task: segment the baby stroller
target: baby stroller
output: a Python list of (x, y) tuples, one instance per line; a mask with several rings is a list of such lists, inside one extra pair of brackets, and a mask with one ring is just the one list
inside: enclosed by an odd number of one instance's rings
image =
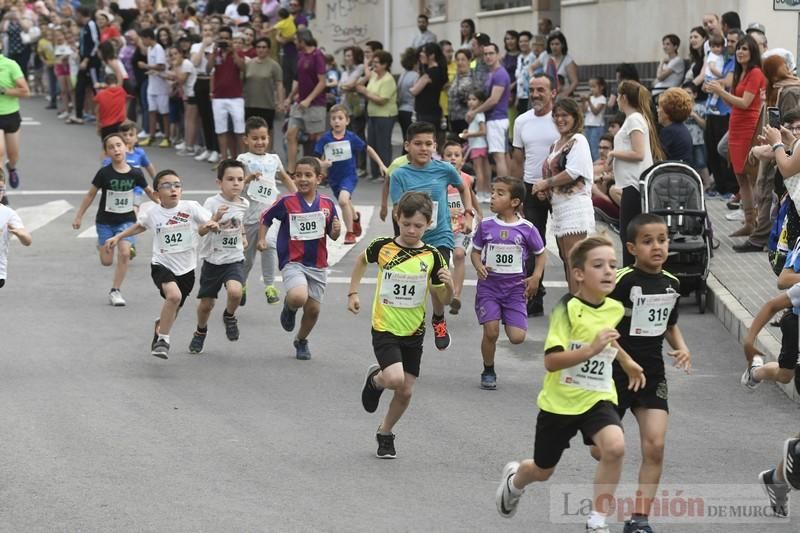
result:
[(681, 296), (687, 296), (694, 292), (700, 313), (705, 313), (706, 303), (707, 278), (712, 250), (712, 237), (704, 199), (704, 188), (701, 178), (693, 168), (683, 162), (666, 161), (655, 164), (645, 171), (640, 178), (640, 187), (643, 212), (660, 215), (665, 219), (669, 232), (670, 241), (668, 258), (663, 268), (679, 279), (681, 288)]

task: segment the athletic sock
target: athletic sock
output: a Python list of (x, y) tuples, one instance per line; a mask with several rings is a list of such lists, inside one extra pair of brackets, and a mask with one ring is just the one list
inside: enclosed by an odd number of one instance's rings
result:
[(488, 374), (495, 374), (494, 365), (492, 365), (488, 366), (484, 364), (484, 372)]
[(444, 314), (438, 315), (432, 314), (432, 321), (443, 321), (444, 319)]
[(167, 343), (169, 344), (170, 342), (170, 336), (168, 335), (160, 334), (159, 332), (158, 338), (159, 340), (163, 340)]
[(647, 524), (648, 522), (649, 515), (646, 514), (634, 513), (631, 516), (632, 521), (636, 522), (638, 524)]
[(606, 515), (602, 513), (595, 511), (591, 511), (590, 517), (587, 522), (587, 526), (590, 528), (598, 528), (606, 525)]
[(374, 374), (370, 379), (372, 387), (379, 392), (385, 388), (379, 384), (375, 379), (375, 378)]
[(223, 312), (223, 316), (229, 318), (234, 317), (234, 314), (229, 313), (226, 308)]
[(208, 327), (202, 327), (202, 328), (198, 325), (196, 329), (197, 333), (204, 335), (207, 333)]
[(118, 288), (114, 288), (112, 287), (110, 291), (111, 292), (118, 292), (121, 290)]
[(776, 475), (777, 469), (773, 469), (770, 474), (771, 484), (777, 485), (781, 487), (787, 487), (787, 483), (783, 480), (779, 480)]
[(513, 482), (516, 476), (516, 473), (507, 480), (507, 483), (510, 493), (515, 496), (518, 496), (522, 494), (524, 489), (519, 489), (515, 486)]

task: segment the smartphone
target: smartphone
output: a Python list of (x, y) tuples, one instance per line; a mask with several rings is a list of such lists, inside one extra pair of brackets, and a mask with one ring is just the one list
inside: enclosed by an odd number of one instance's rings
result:
[(770, 127), (777, 128), (779, 129), (781, 125), (780, 110), (776, 107), (767, 107), (768, 119), (768, 123)]

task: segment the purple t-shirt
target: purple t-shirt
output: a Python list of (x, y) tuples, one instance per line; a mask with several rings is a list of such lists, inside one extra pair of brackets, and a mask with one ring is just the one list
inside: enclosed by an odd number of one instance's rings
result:
[(503, 86), (503, 91), (502, 96), (496, 105), (489, 111), (485, 114), (487, 121), (504, 119), (508, 118), (508, 105), (510, 93), (510, 78), (508, 73), (502, 65), (498, 65), (498, 68), (490, 72), (485, 83), (485, 92), (488, 99), (494, 86)]
[(487, 279), (478, 281), (479, 286), (485, 283), (490, 283), (499, 288), (518, 285), (522, 283), (526, 275), (525, 265), (530, 254), (538, 255), (544, 252), (544, 244), (539, 232), (532, 223), (521, 217), (514, 223), (507, 223), (501, 220), (496, 215), (481, 220), (473, 234), (473, 248), (481, 252), (482, 263), (487, 266), (489, 273)]
[[(327, 70), (324, 55), (317, 47), (311, 52), (300, 52), (297, 62), (297, 73), (299, 100), (300, 102), (309, 96), (319, 80), (318, 75), (325, 75)], [(314, 99), (311, 103), (312, 106), (324, 106), (326, 101), (325, 91), (323, 90)]]

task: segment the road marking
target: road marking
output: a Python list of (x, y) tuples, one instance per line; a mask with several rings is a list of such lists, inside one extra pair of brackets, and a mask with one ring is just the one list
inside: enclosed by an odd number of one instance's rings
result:
[(41, 122), (37, 121), (32, 117), (21, 117), (21, 125), (26, 126), (37, 126), (41, 125)]
[[(328, 237), (328, 261), (329, 267), (336, 264), (350, 251), (356, 246), (354, 245), (345, 245), (344, 242), (346, 231), (338, 206), (337, 207), (337, 212), (342, 222), (342, 227), (340, 236), (338, 240), (334, 241)], [(374, 210), (373, 206), (364, 205), (360, 206), (354, 205), (354, 210), (361, 213), (361, 220), (362, 232), (361, 236), (356, 237), (356, 244), (362, 240), (366, 235)]]
[(56, 200), (41, 205), (26, 207), (15, 209), (29, 232), (33, 232), (58, 218), (73, 208), (71, 204), (65, 200)]
[[(345, 276), (327, 276), (327, 284), (350, 284), (350, 278)], [(567, 283), (564, 281), (544, 281), (543, 285), (547, 288), (567, 288)], [(361, 283), (367, 285), (375, 285), (378, 279), (374, 277), (364, 277)], [(477, 285), (477, 280), (471, 279), (466, 279), (463, 286), (469, 286), (473, 287)], [(282, 276), (279, 275), (275, 277), (276, 281), (282, 281)]]

